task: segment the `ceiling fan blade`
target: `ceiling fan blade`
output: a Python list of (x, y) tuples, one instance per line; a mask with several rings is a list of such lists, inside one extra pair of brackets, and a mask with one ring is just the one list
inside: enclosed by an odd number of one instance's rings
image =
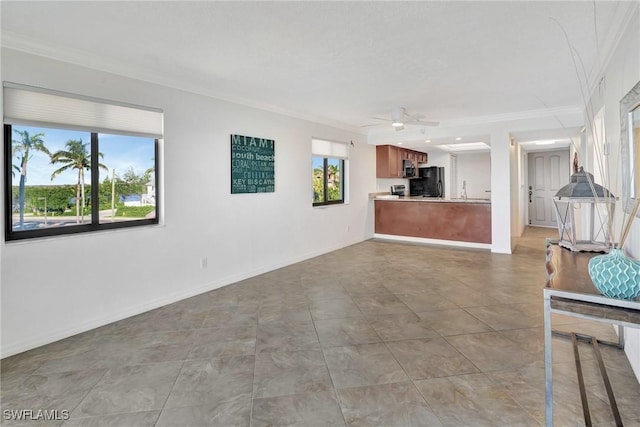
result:
[(370, 127), (379, 126), (383, 125), (380, 123), (376, 123), (378, 124), (368, 124), (362, 125), (359, 127)]
[(438, 126), (439, 124), (439, 122), (431, 121), (415, 120), (411, 120), (413, 121), (408, 121), (404, 123), (407, 124), (414, 125), (429, 126)]
[[(394, 126), (395, 130), (398, 131), (403, 130), (405, 125), (432, 126), (438, 126), (440, 122), (422, 120), (425, 116), (422, 114), (409, 114), (404, 107), (397, 107), (392, 109), (392, 114), (391, 118), (377, 117), (369, 117), (374, 120), (378, 120), (389, 123), (398, 124), (402, 123), (403, 126)], [(364, 125), (360, 127), (375, 126), (374, 123), (370, 125)]]
[(415, 114), (411, 114), (405, 113), (405, 116), (409, 118), (412, 121), (420, 121), (427, 117), (423, 114), (418, 114), (420, 113)]

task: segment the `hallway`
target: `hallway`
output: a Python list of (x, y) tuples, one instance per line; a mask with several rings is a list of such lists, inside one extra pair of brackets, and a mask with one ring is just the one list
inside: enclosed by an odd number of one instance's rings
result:
[[(544, 237), (557, 235), (555, 229), (527, 229), (513, 255), (370, 240), (2, 360), (1, 373), (2, 410), (51, 409), (68, 411), (70, 420), (45, 423), (2, 419), (2, 425), (91, 426), (371, 425), (390, 426), (540, 426), (544, 424), (544, 384), (542, 314), (542, 288), (545, 282)], [(557, 427), (584, 425), (570, 341), (554, 337), (554, 379)], [(640, 387), (622, 350), (601, 348), (625, 425), (640, 425)], [(589, 345), (580, 344), (594, 426), (614, 426), (604, 389)], [(616, 340), (613, 327), (556, 315), (555, 328), (594, 334), (603, 339)]]

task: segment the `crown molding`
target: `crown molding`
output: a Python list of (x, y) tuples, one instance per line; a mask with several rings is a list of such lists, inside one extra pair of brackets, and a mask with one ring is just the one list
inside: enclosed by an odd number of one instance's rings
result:
[(14, 50), (99, 71), (105, 72), (194, 94), (202, 95), (222, 101), (257, 109), (335, 128), (359, 134), (367, 135), (362, 129), (344, 123), (331, 120), (323, 117), (301, 113), (272, 105), (243, 98), (224, 96), (208, 88), (193, 84), (189, 80), (152, 72), (143, 67), (138, 67), (118, 61), (109, 60), (99, 55), (82, 50), (61, 47), (49, 42), (24, 36), (11, 31), (1, 30), (0, 45), (4, 48)]
[(522, 111), (491, 115), (470, 117), (466, 118), (443, 121), (440, 124), (441, 127), (453, 127), (477, 125), (481, 124), (505, 122), (554, 117), (559, 117), (578, 114), (583, 114), (584, 108), (580, 106), (563, 106), (565, 107), (546, 108), (542, 109)]

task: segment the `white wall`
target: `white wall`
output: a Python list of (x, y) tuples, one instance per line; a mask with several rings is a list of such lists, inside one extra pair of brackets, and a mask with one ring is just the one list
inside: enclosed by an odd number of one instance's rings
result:
[(510, 166), (509, 170), (510, 176), (511, 220), (511, 243), (512, 251), (516, 247), (518, 238), (521, 236), (522, 232), (520, 231), (521, 225), (521, 214), (518, 201), (521, 192), (520, 189), (519, 175), (520, 171), (519, 159), (520, 159), (518, 146), (510, 135)]
[[(626, 340), (625, 351), (628, 357), (637, 379), (640, 383), (640, 330), (638, 329), (625, 328)], [(636, 219), (627, 243), (626, 248), (627, 253), (635, 259), (640, 261), (640, 219)]]
[(511, 192), (512, 196), (511, 205), (515, 212), (514, 220), (512, 226), (512, 234), (513, 238), (521, 237), (524, 232), (528, 218), (527, 208), (528, 204), (526, 179), (527, 173), (527, 155), (520, 144), (514, 140), (513, 164), (510, 166), (513, 167)]
[(511, 199), (512, 195), (511, 186), (511, 169), (512, 153), (509, 132), (503, 129), (497, 128), (491, 132), (491, 187), (492, 201), (491, 205), (492, 215), (492, 252), (511, 254), (514, 247), (515, 236), (513, 236), (512, 223), (512, 212)]
[[(613, 73), (619, 73), (620, 85), (608, 98), (607, 105), (612, 104), (619, 105), (620, 100), (640, 79), (640, 8), (637, 8), (634, 16), (614, 57), (606, 71), (607, 75), (613, 74), (614, 78), (619, 76)], [(640, 330), (627, 328), (627, 344), (625, 349), (637, 378), (640, 382)], [(627, 254), (640, 261), (640, 219), (636, 218), (626, 248)], [(619, 121), (612, 121), (619, 126), (613, 130), (618, 135), (620, 135)], [(611, 131), (607, 122), (607, 134)]]
[(480, 153), (457, 153), (458, 168), (457, 179), (458, 187), (451, 196), (454, 197), (461, 197), (463, 181), (466, 181), (466, 190), (468, 198), (490, 198), (491, 182), (491, 155), (489, 151)]
[[(630, 18), (630, 22), (621, 38), (617, 48), (613, 53), (604, 71), (605, 83), (604, 90), (596, 91), (590, 101), (592, 111), (596, 112), (604, 107), (605, 114), (604, 118), (607, 142), (611, 145), (611, 153), (608, 157), (608, 168), (612, 173), (612, 181), (609, 185), (614, 194), (621, 195), (621, 175), (615, 175), (614, 171), (621, 174), (620, 159), (620, 111), (619, 102), (640, 79), (640, 7), (636, 7), (635, 12)], [(637, 378), (640, 380), (640, 330), (627, 328), (627, 344), (625, 349)], [(625, 249), (628, 254), (636, 259), (640, 259), (640, 219), (636, 219), (630, 236)], [(618, 236), (621, 225), (622, 209), (618, 205), (616, 223), (616, 236)]]
[(402, 178), (380, 178), (376, 180), (376, 192), (390, 192), (391, 186), (394, 185), (405, 185), (406, 189), (406, 195), (409, 195), (409, 180)]
[[(428, 163), (423, 166), (432, 167), (448, 167), (449, 165), (450, 154), (449, 153), (433, 151), (428, 151)], [(447, 173), (447, 171), (444, 172)]]
[[(161, 145), (160, 173), (162, 177), (161, 198), (164, 202), (163, 225), (157, 226), (20, 242), (4, 243), (1, 251), (2, 309), (2, 353), (3, 357), (239, 280), (370, 238), (373, 234), (373, 211), (367, 195), (375, 190), (375, 147), (366, 144), (364, 136), (342, 130), (65, 63), (4, 49), (2, 53), (2, 79), (9, 81), (164, 109), (165, 138)], [(276, 192), (264, 194), (230, 195), (230, 137), (233, 133), (274, 139), (276, 144)], [(350, 204), (313, 209), (311, 202), (311, 137), (354, 142), (350, 155), (349, 176)], [(200, 269), (201, 257), (208, 257), (208, 269)]]

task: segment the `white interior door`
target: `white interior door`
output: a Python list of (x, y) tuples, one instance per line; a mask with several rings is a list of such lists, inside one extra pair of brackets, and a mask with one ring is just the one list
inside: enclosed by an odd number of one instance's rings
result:
[(538, 226), (557, 227), (557, 222), (555, 212), (553, 205), (553, 198), (560, 188), (569, 183), (570, 177), (570, 171), (569, 150), (542, 152), (532, 152), (528, 154), (528, 184), (529, 210), (529, 224)]

